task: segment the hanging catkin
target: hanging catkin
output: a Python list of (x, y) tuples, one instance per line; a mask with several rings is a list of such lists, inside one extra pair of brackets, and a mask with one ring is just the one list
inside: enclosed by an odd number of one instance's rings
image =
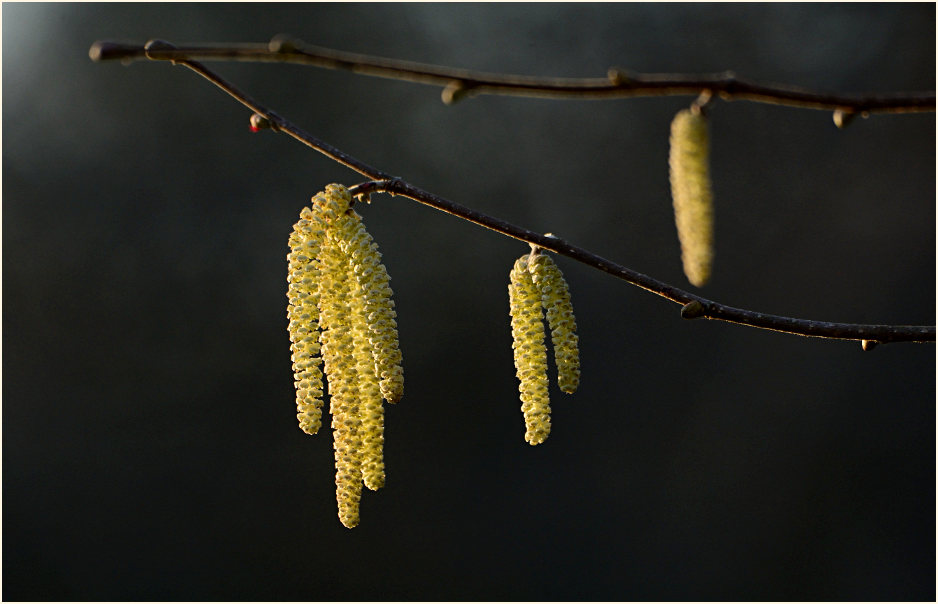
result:
[(711, 273), (713, 259), (714, 217), (713, 198), (709, 170), (709, 136), (706, 118), (697, 107), (680, 111), (672, 121), (670, 143), (670, 178), (675, 220), (682, 252), (682, 259), (685, 275), (693, 285), (700, 287), (708, 281)]
[[(395, 403), (402, 393), (403, 384), (393, 307), (384, 267), (380, 263), (380, 254), (357, 213), (350, 210), (337, 219), (335, 233), (344, 254), (349, 285), (352, 294), (350, 298), (351, 326), (354, 343), (353, 355), (358, 373), (358, 388), (361, 405), (362, 435), (362, 473), (365, 486), (374, 491), (384, 485), (385, 478), (383, 458), (384, 422), (380, 369), (385, 366), (385, 373), (391, 373), (390, 366), (395, 369), (394, 376), (398, 378)], [(376, 285), (377, 273), (384, 273), (383, 288)]]
[(324, 235), (322, 224), (309, 208), (304, 208), (289, 238), (288, 271), (288, 330), (290, 338), (296, 393), (297, 416), (301, 430), (309, 434), (315, 434), (321, 426), (321, 411), (323, 391), (319, 334), (318, 284), (320, 271), (318, 258)]
[(550, 257), (543, 253), (529, 255), (528, 266), (535, 286), (539, 292), (550, 330), (555, 362), (558, 372), (558, 386), (565, 393), (572, 394), (578, 388), (580, 373), (578, 347), (578, 337), (576, 333), (576, 324), (568, 286), (560, 270)]
[(388, 274), (385, 267), (381, 262), (381, 254), (358, 214), (350, 210), (341, 224), (344, 250), (349, 258), (354, 278), (358, 284), (368, 322), (368, 340), (371, 344), (382, 396), (390, 403), (396, 403), (403, 395), (402, 355), (399, 349), (396, 316)]
[(345, 256), (342, 251), (336, 224), (348, 207), (348, 201), (342, 195), (331, 195), (327, 187), (327, 194), (316, 195), (315, 204), (327, 225), (325, 240), (321, 250), (322, 273), (319, 284), (323, 358), (329, 387), (336, 475), (335, 480), (339, 519), (349, 529), (358, 524), (362, 479), (362, 453), (361, 414), (357, 369), (354, 359), (354, 342), (349, 319), (351, 312), (351, 292)]
[(510, 274), (509, 297), (514, 356), (517, 377), (520, 382), (519, 389), (526, 429), (525, 440), (532, 445), (540, 444), (550, 435), (550, 410), (548, 390), (546, 349), (544, 342), (545, 337), (541, 311), (542, 303), (528, 266), (529, 255), (524, 255), (516, 261)]

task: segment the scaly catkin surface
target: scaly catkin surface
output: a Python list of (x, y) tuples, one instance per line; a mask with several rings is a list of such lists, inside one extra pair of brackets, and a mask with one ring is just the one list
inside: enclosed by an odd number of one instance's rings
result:
[(675, 220), (682, 252), (682, 259), (685, 275), (692, 284), (699, 287), (707, 283), (711, 274), (714, 252), (714, 208), (709, 165), (709, 133), (706, 117), (698, 112), (686, 109), (679, 112), (672, 121), (670, 143), (670, 177)]

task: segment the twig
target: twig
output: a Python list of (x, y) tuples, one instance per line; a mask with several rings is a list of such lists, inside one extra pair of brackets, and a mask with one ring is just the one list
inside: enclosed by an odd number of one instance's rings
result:
[(342, 69), (365, 75), (443, 86), (443, 100), (449, 104), (465, 97), (485, 94), (553, 98), (597, 99), (681, 95), (699, 95), (702, 90), (708, 90), (726, 100), (743, 100), (805, 108), (835, 111), (842, 122), (852, 114), (934, 112), (936, 107), (935, 91), (897, 94), (852, 96), (822, 93), (783, 85), (760, 83), (738, 77), (732, 72), (713, 74), (639, 74), (611, 67), (606, 78), (549, 78), (489, 73), (378, 57), (313, 46), (278, 35), (268, 44), (241, 44), (161, 48), (147, 50), (142, 46), (103, 41), (94, 43), (89, 54), (93, 60), (120, 60), (126, 62), (143, 59), (180, 61), (210, 60), (300, 63), (328, 69)]
[[(260, 119), (252, 119), (252, 126), (262, 122), (266, 127), (285, 132), (297, 140), (367, 177), (372, 180), (350, 187), (353, 196), (367, 196), (378, 191), (406, 197), (511, 237), (570, 258), (607, 273), (681, 305), (681, 316), (688, 319), (706, 318), (803, 336), (861, 341), (865, 350), (872, 349), (875, 343), (900, 342), (936, 342), (935, 326), (869, 325), (825, 322), (779, 316), (732, 307), (704, 298), (615, 263), (551, 235), (542, 235), (498, 219), (425, 191), (397, 177), (393, 177), (311, 136), (271, 110), (265, 107), (198, 62), (179, 58), (169, 58), (166, 53), (174, 46), (164, 41), (152, 40), (143, 51), (152, 60), (168, 60), (186, 66), (213, 83), (254, 112)], [(102, 45), (97, 42), (90, 53), (93, 58), (101, 58), (94, 51)]]

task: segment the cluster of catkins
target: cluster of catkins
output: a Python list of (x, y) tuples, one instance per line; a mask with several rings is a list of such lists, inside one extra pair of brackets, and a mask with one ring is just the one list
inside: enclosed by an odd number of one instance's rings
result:
[(695, 105), (688, 109), (681, 110), (673, 119), (671, 127), (669, 164), (675, 222), (681, 247), (684, 272), (691, 284), (700, 287), (707, 283), (711, 274), (714, 252), (714, 208), (709, 166), (709, 133), (707, 119), (700, 107)]
[[(403, 396), (403, 376), (390, 280), (377, 248), (358, 215), (351, 207), (352, 199), (347, 187), (332, 183), (314, 197), (311, 206), (302, 210), (289, 238), (288, 269), (288, 315), (299, 427), (306, 433), (315, 434), (322, 425), (323, 377), (328, 380), (336, 469), (336, 493), (339, 519), (348, 529), (358, 525), (362, 484), (373, 491), (385, 485), (383, 399), (394, 404)], [(509, 296), (515, 362), (526, 429), (525, 440), (532, 445), (541, 444), (550, 434), (550, 422), (544, 318), (549, 326), (560, 390), (573, 394), (579, 383), (578, 337), (568, 287), (557, 265), (541, 250), (536, 248), (516, 261), (510, 275)]]
[(514, 358), (526, 428), (525, 439), (531, 446), (544, 442), (550, 433), (550, 406), (548, 392), (547, 363), (543, 308), (550, 329), (555, 361), (558, 373), (558, 385), (564, 393), (573, 393), (578, 386), (580, 373), (576, 325), (568, 287), (559, 269), (549, 256), (538, 250), (518, 259), (510, 273), (509, 296)]
[(350, 529), (359, 523), (359, 506), (362, 483), (372, 491), (382, 487), (385, 481), (383, 454), (384, 415), (382, 398), (390, 403), (396, 403), (403, 395), (403, 377), (394, 308), (388, 275), (375, 244), (363, 225), (360, 215), (350, 208), (351, 197), (346, 186), (331, 184), (312, 199), (312, 205), (302, 210), (289, 238), (288, 271), (288, 316), (296, 394), (297, 416), (301, 430), (314, 435), (321, 426), (321, 409), (323, 402), (323, 368), (329, 387), (336, 470), (336, 491), (339, 520)]

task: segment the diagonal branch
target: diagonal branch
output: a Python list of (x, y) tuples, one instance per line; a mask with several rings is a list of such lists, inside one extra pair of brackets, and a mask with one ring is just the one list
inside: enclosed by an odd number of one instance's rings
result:
[(732, 72), (713, 74), (640, 74), (611, 67), (606, 78), (549, 78), (489, 73), (346, 52), (309, 45), (277, 35), (269, 44), (242, 44), (154, 48), (103, 41), (94, 43), (89, 53), (93, 60), (120, 60), (126, 62), (144, 59), (180, 61), (203, 60), (299, 63), (329, 69), (342, 69), (365, 75), (443, 86), (443, 100), (448, 104), (465, 97), (484, 94), (552, 98), (598, 99), (683, 95), (697, 96), (706, 89), (726, 100), (742, 100), (812, 109), (829, 110), (846, 114), (934, 112), (936, 108), (935, 91), (884, 95), (836, 95), (776, 84), (764, 84), (738, 77)]
[[(271, 110), (265, 107), (198, 62), (180, 58), (171, 58), (166, 54), (175, 47), (167, 42), (153, 39), (143, 51), (151, 60), (166, 60), (186, 66), (216, 85), (255, 113), (251, 123), (263, 123), (265, 127), (284, 132), (311, 148), (371, 179), (349, 189), (353, 195), (365, 198), (372, 193), (382, 192), (406, 197), (508, 236), (554, 252), (593, 267), (671, 301), (682, 305), (681, 316), (688, 319), (705, 318), (803, 336), (861, 341), (866, 351), (878, 342), (936, 342), (935, 326), (871, 325), (827, 322), (778, 316), (729, 306), (704, 298), (615, 263), (549, 234), (543, 235), (498, 219), (425, 191), (399, 178), (391, 176), (308, 134)], [(102, 43), (96, 43), (91, 52), (92, 59), (103, 58), (95, 51)]]

